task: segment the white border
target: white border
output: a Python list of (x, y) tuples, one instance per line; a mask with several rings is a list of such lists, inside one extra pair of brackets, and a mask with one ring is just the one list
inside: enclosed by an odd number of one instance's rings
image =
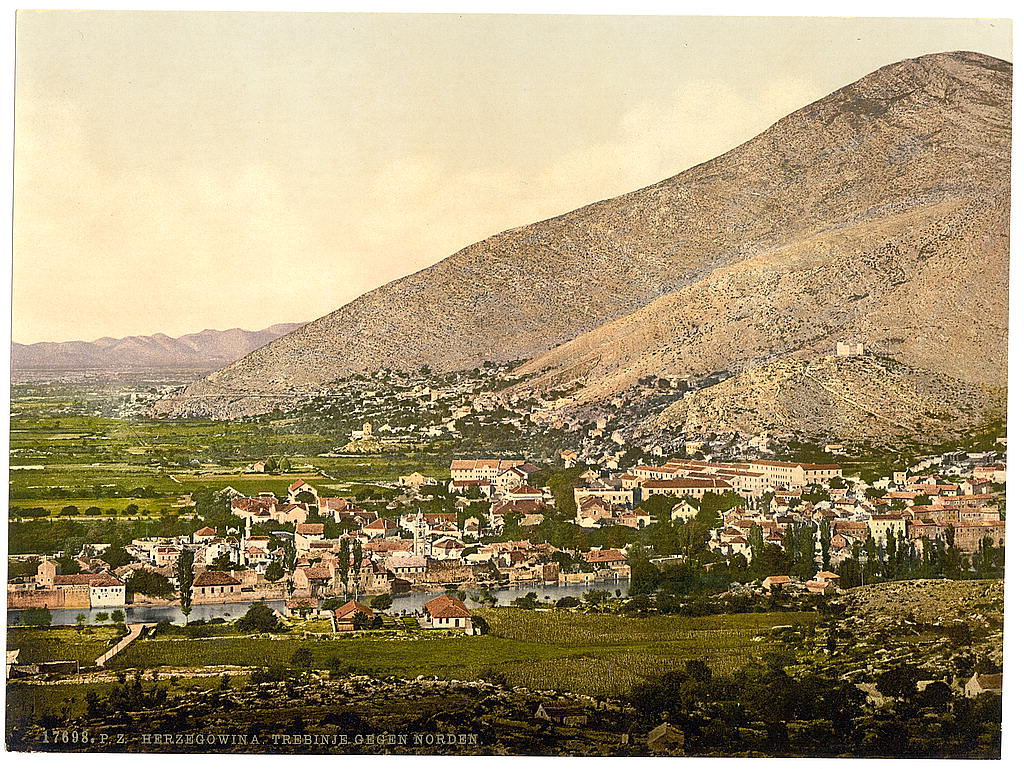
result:
[[(567, 2), (566, 0), (500, 0), (416, 3), (408, 1), (328, 3), (293, 2), (294, 3), (254, 2), (156, 3), (146, 2), (103, 2), (88, 5), (95, 10), (224, 10), (224, 11), (535, 13), (641, 15), (931, 17), (932, 18), (1024, 18), (1009, 2), (952, 3), (945, 0), (842, 0), (826, 4), (807, 0), (781, 0), (768, 5), (743, 0), (718, 0), (717, 2)], [(1010, 308), (1010, 408), (1008, 410), (1009, 463), (1014, 480), (1008, 486), (1008, 526), (1015, 544), (1024, 530), (1018, 526), (1017, 441), (1021, 440), (1022, 408), (1016, 395), (1024, 381), (1024, 344), (1021, 341), (1024, 279), (1021, 278), (1019, 251), (1021, 219), (1018, 205), (1012, 206)], [(2, 291), (9, 311), (3, 314), (3, 325), (9, 344), (10, 337), (14, 13), (10, 8), (0, 15), (4, 78), (0, 79), (0, 115), (3, 116), (2, 168), (6, 172), (1, 199), (7, 203), (2, 233), (5, 236), (6, 269), (2, 272)], [(453, 762), (515, 762), (518, 767), (549, 765), (558, 760), (558, 767), (578, 766), (593, 762), (593, 758), (311, 756), (286, 758), (290, 762), (325, 766), (328, 761), (343, 761), (357, 768), (386, 761), (389, 765), (414, 764), (421, 767)], [(1024, 678), (1017, 654), (1006, 654), (1002, 763), (1024, 758), (1024, 735), (1016, 728), (1022, 712)], [(1023, 608), (1018, 583), (1021, 578), (1015, 559), (1008, 560), (1004, 654), (1021, 642)], [(5, 754), (10, 767), (29, 766), (29, 761), (70, 761), (86, 769), (127, 766), (137, 756), (54, 754)], [(280, 756), (191, 755), (187, 759), (192, 766), (274, 767)], [(9, 355), (3, 355), (3, 426), (0, 427), (0, 461), (6, 474), (9, 442)], [(602, 759), (602, 766), (647, 766), (651, 760), (662, 766), (673, 759)], [(146, 754), (145, 762), (154, 767), (175, 767), (183, 756)], [(1013, 152), (1013, 189), (1022, 190), (1022, 167), (1018, 152)], [(711, 766), (744, 765), (742, 759), (683, 759), (688, 761), (715, 762)], [(843, 765), (892, 765), (891, 760), (844, 760)], [(46, 9), (81, 9), (81, 3), (47, 2)], [(759, 759), (775, 766), (793, 764), (797, 759)], [(1020, 108), (1015, 110), (1015, 134), (1021, 135)], [(948, 767), (965, 762), (914, 761)], [(827, 759), (804, 759), (802, 766), (817, 765)], [(6, 526), (0, 536), (6, 554)], [(1012, 553), (1024, 545), (1014, 544)]]

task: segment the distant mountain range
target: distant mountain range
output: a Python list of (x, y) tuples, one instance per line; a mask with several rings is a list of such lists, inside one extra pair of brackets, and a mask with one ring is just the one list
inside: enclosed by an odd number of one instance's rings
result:
[[(1007, 376), (1011, 64), (984, 54), (959, 52), (929, 55), (886, 66), (780, 120), (760, 135), (725, 154), (652, 186), (485, 239), (423, 270), (378, 288), (158, 402), (156, 414), (229, 418), (259, 413), (286, 405), (351, 373), (428, 366), (439, 372), (472, 368), (484, 361), (527, 361), (519, 371), (533, 376), (516, 387), (541, 392), (570, 384), (579, 407), (607, 402), (650, 375), (685, 379), (725, 371), (730, 379), (665, 406), (647, 420), (657, 430), (683, 432), (778, 429), (817, 435), (857, 436), (859, 423), (870, 422), (872, 435), (926, 439), (969, 428), (1002, 408)], [(863, 342), (872, 356), (832, 366), (839, 341)]]
[(282, 336), (299, 328), (304, 324), (278, 324), (259, 331), (251, 331), (238, 328), (221, 331), (209, 329), (175, 338), (162, 334), (147, 336), (131, 336), (118, 339), (106, 337), (93, 341), (45, 342), (26, 344), (12, 343), (12, 369), (17, 370), (66, 370), (125, 368), (181, 368), (214, 369), (222, 367)]

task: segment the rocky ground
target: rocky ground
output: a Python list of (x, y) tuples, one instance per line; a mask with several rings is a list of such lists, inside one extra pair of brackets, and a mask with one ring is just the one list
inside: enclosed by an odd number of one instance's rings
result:
[[(246, 685), (242, 688), (189, 693), (170, 700), (165, 706), (115, 712), (76, 721), (74, 729), (90, 737), (86, 744), (52, 744), (52, 730), (35, 724), (9, 735), (9, 745), (14, 749), (137, 752), (398, 753), (476, 755), (637, 755), (646, 750), (633, 713), (617, 704), (588, 697), (505, 688), (491, 683), (433, 680), (374, 679), (363, 675), (334, 680), (312, 672), (296, 680)], [(535, 717), (539, 704), (570, 707), (586, 717), (586, 725), (564, 726)], [(153, 735), (170, 735), (166, 741)]]
[(859, 358), (822, 357), (792, 358), (754, 366), (720, 384), (689, 394), (649, 421), (651, 431), (681, 429), (688, 435), (723, 434), (735, 431), (750, 435), (785, 431), (809, 437), (858, 442), (903, 441), (937, 444), (985, 424), (1005, 405), (1005, 391), (970, 384), (956, 378), (922, 370), (869, 354)]
[(859, 683), (872, 683), (879, 673), (901, 664), (920, 667), (938, 680), (945, 680), (957, 692), (981, 664), (1000, 669), (1003, 659), (1003, 580), (957, 581), (933, 579), (885, 583), (855, 588), (834, 599), (833, 608), (811, 632), (782, 628), (772, 635), (785, 641), (798, 660), (798, 668)]

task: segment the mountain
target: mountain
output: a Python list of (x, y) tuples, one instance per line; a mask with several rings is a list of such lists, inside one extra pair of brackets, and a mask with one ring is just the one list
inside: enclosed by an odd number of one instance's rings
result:
[[(827, 356), (841, 340), (863, 341), (874, 355), (896, 359), (922, 376), (948, 377), (995, 396), (1006, 385), (1007, 339), (1011, 64), (982, 54), (959, 52), (929, 55), (889, 65), (780, 120), (760, 135), (725, 154), (652, 186), (483, 240), (420, 272), (382, 286), (158, 403), (158, 414), (228, 417), (264, 412), (353, 372), (428, 366), (443, 371), (471, 368), (485, 361), (527, 360), (520, 370), (534, 377), (518, 387), (538, 391), (573, 382), (579, 403), (598, 402), (651, 375), (693, 377), (720, 370), (735, 374), (779, 359)], [(653, 419), (651, 425), (684, 427), (691, 418), (682, 403)]]
[(828, 438), (852, 445), (901, 444), (948, 440), (992, 421), (1005, 406), (1005, 393), (993, 388), (972, 384), (956, 377), (914, 368), (889, 358), (869, 354), (861, 357), (787, 357), (751, 366), (723, 382), (687, 395), (638, 427), (641, 435), (681, 434), (691, 436), (737, 432), (747, 435), (791, 433), (795, 435)]
[(27, 344), (11, 343), (12, 370), (66, 370), (124, 368), (183, 368), (215, 369), (236, 360), (278, 338), (299, 328), (303, 324), (278, 324), (259, 331), (250, 331), (237, 328), (221, 331), (209, 329), (175, 338), (162, 334), (147, 336), (131, 336), (119, 339), (104, 337), (94, 341), (46, 342)]

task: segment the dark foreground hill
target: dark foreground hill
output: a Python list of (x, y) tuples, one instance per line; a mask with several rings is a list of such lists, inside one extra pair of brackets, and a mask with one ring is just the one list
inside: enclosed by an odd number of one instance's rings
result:
[[(522, 371), (536, 375), (523, 386), (543, 389), (573, 381), (580, 403), (599, 401), (650, 375), (689, 377), (725, 370), (735, 373), (785, 359), (811, 359), (832, 353), (838, 340), (863, 341), (872, 353), (897, 360), (921, 377), (967, 385), (977, 398), (997, 404), (1006, 380), (1011, 64), (985, 55), (960, 52), (925, 56), (885, 67), (786, 117), (744, 145), (658, 184), (480, 241), (420, 272), (382, 287), (252, 353), (158, 404), (157, 414), (230, 417), (264, 412), (354, 372), (425, 366), (444, 371), (471, 368), (485, 361), (528, 360)], [(658, 424), (685, 427), (692, 417), (679, 405)], [(828, 423), (811, 430), (828, 433)]]

